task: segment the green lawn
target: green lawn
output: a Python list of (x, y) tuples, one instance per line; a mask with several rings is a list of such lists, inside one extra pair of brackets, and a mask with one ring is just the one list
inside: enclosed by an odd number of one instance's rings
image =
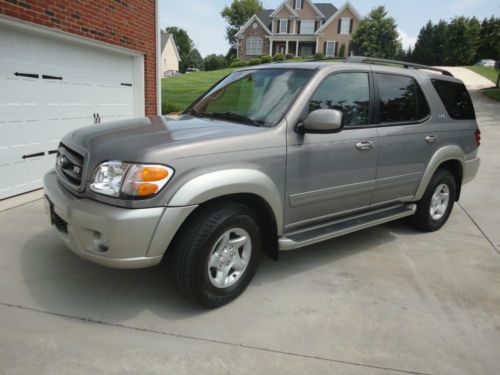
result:
[(487, 89), (484, 89), (480, 91), (486, 96), (490, 98), (499, 102), (500, 102), (500, 88), (491, 88)]
[(475, 66), (468, 66), (467, 68), (485, 77), (494, 83), (496, 83), (498, 75), (498, 73), (493, 67)]
[(162, 79), (162, 101), (164, 108), (167, 107), (167, 112), (174, 112), (183, 110), (210, 87), (216, 82), (236, 69), (232, 68), (226, 69), (206, 72), (204, 71), (184, 74), (174, 77)]

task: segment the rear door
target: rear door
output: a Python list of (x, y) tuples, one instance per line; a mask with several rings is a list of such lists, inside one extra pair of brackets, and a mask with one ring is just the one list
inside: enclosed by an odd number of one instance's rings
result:
[(437, 147), (438, 136), (428, 120), (430, 119), (430, 112), (428, 104), (416, 76), (383, 72), (378, 71), (374, 75), (376, 86), (376, 115), (378, 119), (378, 160), (376, 186), (371, 206), (378, 206), (393, 202), (409, 200), (413, 197), (427, 164)]

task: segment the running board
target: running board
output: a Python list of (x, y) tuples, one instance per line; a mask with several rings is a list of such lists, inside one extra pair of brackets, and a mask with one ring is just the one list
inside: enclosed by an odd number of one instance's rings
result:
[(405, 205), (392, 206), (388, 208), (381, 209), (331, 222), (324, 224), (315, 226), (286, 234), (278, 239), (280, 250), (292, 250), (344, 235), (350, 233), (374, 226), (398, 219), (413, 215), (416, 211), (416, 204), (407, 204)]

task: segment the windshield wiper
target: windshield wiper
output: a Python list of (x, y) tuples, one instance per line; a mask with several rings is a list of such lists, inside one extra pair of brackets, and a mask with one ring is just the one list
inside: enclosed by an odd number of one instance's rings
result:
[(260, 120), (255, 120), (240, 114), (233, 112), (228, 112), (230, 111), (226, 112), (206, 112), (198, 113), (198, 115), (202, 116), (211, 117), (230, 120), (236, 121), (256, 126), (261, 126), (265, 124), (265, 122)]

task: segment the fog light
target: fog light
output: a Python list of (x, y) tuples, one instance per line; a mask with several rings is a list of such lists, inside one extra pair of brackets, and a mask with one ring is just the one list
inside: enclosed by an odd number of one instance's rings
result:
[(98, 232), (94, 232), (94, 244), (97, 250), (104, 252), (105, 252), (109, 249), (109, 245), (104, 235)]

